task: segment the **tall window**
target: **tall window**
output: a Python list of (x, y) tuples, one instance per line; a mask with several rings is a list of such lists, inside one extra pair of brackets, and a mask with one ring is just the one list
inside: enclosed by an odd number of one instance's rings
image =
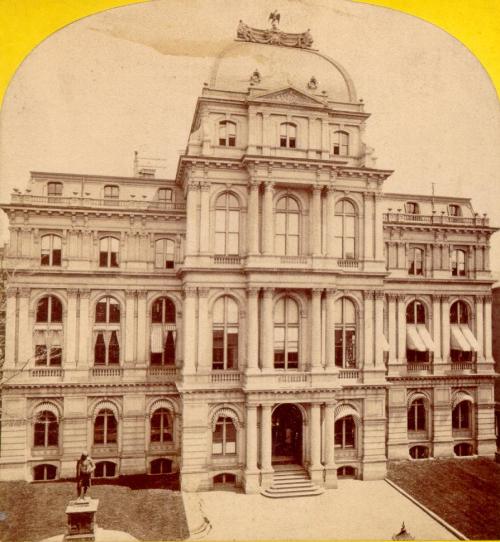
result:
[(280, 125), (280, 147), (289, 148), (296, 148), (296, 142), (297, 128), (295, 124), (286, 122)]
[(335, 446), (342, 448), (356, 448), (356, 425), (353, 416), (346, 416), (341, 418), (335, 422)]
[(299, 207), (296, 200), (288, 196), (284, 196), (278, 202), (276, 208), (276, 231), (275, 236), (276, 248), (276, 254), (283, 255), (295, 256), (299, 254)]
[(236, 454), (236, 429), (233, 421), (230, 417), (220, 416), (216, 422), (212, 437), (212, 455), (232, 455)]
[(239, 255), (239, 249), (240, 210), (238, 200), (233, 194), (226, 192), (217, 197), (215, 213), (215, 254), (220, 255)]
[(414, 202), (406, 202), (405, 207), (406, 213), (408, 214), (412, 214), (416, 215), (419, 214), (419, 207), (418, 203)]
[(45, 410), (37, 414), (34, 425), (34, 447), (43, 447), (58, 446), (59, 423), (56, 416), (51, 411)]
[(409, 324), (425, 324), (425, 308), (423, 304), (419, 301), (416, 300), (412, 302), (407, 306), (406, 315), (406, 322)]
[(234, 300), (226, 295), (216, 300), (213, 309), (213, 347), (212, 368), (216, 370), (233, 369), (237, 367), (238, 363), (238, 341), (239, 323), (238, 306)]
[(107, 199), (118, 199), (119, 197), (119, 187), (116, 185), (105, 185), (104, 188), (104, 198)]
[(103, 409), (99, 411), (94, 423), (94, 445), (102, 444), (104, 445), (117, 443), (117, 420), (112, 410), (108, 409)]
[(219, 145), (223, 146), (227, 146), (234, 147), (236, 144), (236, 123), (229, 121), (221, 121), (219, 124)]
[(174, 269), (175, 249), (175, 244), (173, 240), (167, 239), (158, 239), (155, 243), (155, 268)]
[(172, 189), (168, 188), (161, 188), (159, 189), (158, 190), (158, 201), (163, 202), (172, 202), (173, 200), (173, 193)]
[(423, 398), (419, 398), (412, 401), (408, 409), (407, 420), (408, 431), (426, 431), (426, 410), (424, 400)]
[(274, 313), (274, 367), (277, 369), (297, 369), (299, 360), (299, 308), (297, 302), (293, 299), (289, 297), (283, 297), (276, 302)]
[(451, 266), (452, 276), (465, 276), (466, 272), (465, 261), (466, 263), (465, 251), (460, 249), (452, 250), (451, 259)]
[(174, 303), (168, 297), (163, 297), (156, 300), (153, 304), (151, 314), (152, 327), (151, 332), (151, 353), (150, 357), (151, 365), (175, 365), (176, 319), (176, 312)]
[(40, 262), (42, 266), (61, 266), (61, 237), (54, 235), (44, 235), (41, 239), (41, 262)]
[(99, 261), (99, 267), (118, 267), (118, 263), (119, 243), (118, 239), (111, 237), (104, 237), (100, 239), (99, 246), (100, 246)]
[(408, 273), (411, 275), (420, 275), (420, 276), (424, 274), (424, 250), (420, 248), (412, 247), (409, 252), (409, 264)]
[(50, 197), (58, 197), (62, 195), (63, 186), (62, 183), (58, 182), (49, 182), (47, 185), (47, 195)]
[(470, 417), (471, 403), (468, 401), (462, 401), (453, 408), (452, 414), (452, 428), (456, 430), (463, 430), (470, 429)]
[(408, 362), (412, 363), (421, 362), (425, 363), (430, 361), (430, 351), (427, 342), (431, 341), (430, 336), (428, 339), (428, 333), (425, 327), (426, 319), (425, 306), (419, 301), (415, 300), (408, 305), (406, 311), (406, 323), (412, 325), (407, 327), (407, 348), (406, 353)]
[(119, 334), (120, 312), (120, 306), (117, 300), (111, 297), (104, 297), (96, 304), (95, 317), (95, 326), (94, 333), (95, 337), (94, 348), (94, 361), (95, 365), (114, 365), (119, 364), (120, 357)]
[(450, 357), (452, 362), (471, 362), (474, 360), (475, 352), (474, 346), (476, 341), (468, 326), (469, 320), (469, 311), (466, 303), (460, 300), (453, 303), (450, 308), (451, 339), (450, 350)]
[(36, 323), (42, 323), (47, 324), (46, 330), (36, 329), (35, 336), (35, 366), (61, 366), (62, 362), (61, 326), (56, 325), (62, 323), (62, 317), (63, 313), (61, 300), (54, 296), (46, 296), (39, 300), (36, 310)]
[(344, 131), (335, 131), (333, 139), (333, 154), (336, 155), (349, 156), (349, 134)]
[(36, 316), (36, 323), (62, 323), (62, 305), (59, 299), (54, 296), (45, 296), (39, 301), (37, 305)]
[(342, 199), (335, 204), (335, 253), (338, 258), (349, 259), (354, 259), (356, 256), (356, 211), (354, 205), (349, 201)]
[(462, 301), (456, 301), (451, 305), (450, 310), (450, 324), (468, 324), (468, 309), (466, 303)]
[(151, 418), (150, 425), (150, 439), (152, 443), (156, 442), (161, 443), (172, 442), (172, 425), (170, 412), (165, 408), (160, 408), (155, 410)]
[(335, 362), (336, 366), (346, 368), (356, 367), (356, 315), (355, 306), (353, 302), (347, 298), (341, 298), (335, 302), (335, 312), (337, 319), (335, 326)]

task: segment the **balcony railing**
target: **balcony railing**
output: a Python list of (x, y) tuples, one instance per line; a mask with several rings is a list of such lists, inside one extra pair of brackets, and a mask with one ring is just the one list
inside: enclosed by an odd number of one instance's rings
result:
[(158, 211), (185, 211), (185, 203), (143, 200), (129, 200), (113, 199), (109, 198), (105, 199), (97, 199), (86, 197), (38, 196), (26, 194), (12, 194), (11, 198), (11, 202), (25, 205), (51, 205), (59, 207), (68, 207), (115, 208), (136, 209)]
[(285, 264), (301, 264), (303, 265), (308, 263), (308, 259), (307, 257), (299, 256), (281, 256), (280, 259), (280, 263)]
[(358, 379), (360, 371), (357, 369), (340, 369), (339, 374), (339, 378), (342, 379)]
[(215, 371), (210, 374), (210, 381), (213, 383), (221, 383), (226, 382), (235, 383), (239, 383), (241, 379), (241, 373), (238, 371)]
[(91, 376), (96, 377), (121, 377), (123, 371), (123, 367), (94, 367), (90, 369)]
[(241, 263), (241, 259), (239, 256), (235, 255), (215, 255), (214, 258), (214, 264), (238, 265), (242, 264)]
[(166, 379), (171, 380), (175, 379), (177, 372), (177, 368), (169, 366), (159, 366), (155, 367), (149, 367), (147, 371), (147, 376), (156, 379)]
[(277, 378), (279, 383), (306, 383), (310, 381), (311, 375), (307, 373), (301, 373), (298, 372), (294, 373), (289, 373), (279, 374)]
[(337, 266), (343, 268), (356, 269), (360, 266), (358, 260), (352, 259), (338, 259), (337, 262)]
[(30, 373), (32, 378), (54, 377), (59, 378), (63, 378), (64, 374), (64, 370), (61, 368), (47, 367), (45, 368), (40, 368), (32, 369)]
[(384, 222), (395, 223), (411, 223), (437, 225), (457, 225), (480, 226), (485, 227), (489, 226), (489, 218), (476, 216), (474, 217), (451, 216), (442, 214), (443, 215), (427, 215), (400, 213), (390, 212), (392, 213), (384, 213), (383, 218)]
[(424, 372), (428, 373), (432, 373), (432, 364), (428, 362), (408, 362), (406, 366), (407, 368), (408, 373)]

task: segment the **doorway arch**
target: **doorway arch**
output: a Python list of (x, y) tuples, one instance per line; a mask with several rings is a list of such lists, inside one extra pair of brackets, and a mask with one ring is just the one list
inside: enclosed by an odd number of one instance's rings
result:
[(287, 464), (302, 464), (303, 456), (303, 416), (301, 410), (296, 405), (287, 403), (276, 406), (272, 415), (272, 465)]

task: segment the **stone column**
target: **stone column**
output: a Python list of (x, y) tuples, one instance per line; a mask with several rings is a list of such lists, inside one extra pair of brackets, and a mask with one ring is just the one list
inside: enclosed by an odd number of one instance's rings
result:
[(196, 338), (196, 318), (195, 314), (196, 288), (190, 287), (185, 287), (183, 293), (184, 297), (183, 308), (183, 349), (184, 355), (183, 374), (195, 374)]
[(326, 403), (324, 409), (324, 455), (325, 477), (325, 487), (330, 488), (337, 488), (337, 468), (335, 462), (334, 434), (335, 414), (335, 403)]
[(388, 296), (388, 328), (389, 356), (389, 365), (394, 364), (397, 359), (397, 318), (396, 295), (391, 293)]
[(130, 366), (134, 364), (135, 359), (135, 347), (134, 343), (135, 329), (135, 301), (136, 295), (134, 290), (127, 290), (125, 293), (125, 327), (124, 325), (125, 333), (124, 342), (125, 354), (124, 358), (125, 364)]
[(378, 193), (374, 195), (374, 207), (373, 211), (374, 215), (374, 238), (375, 252), (374, 256), (375, 260), (380, 261), (384, 260), (383, 248), (384, 244), (383, 223), (382, 198), (382, 194)]
[(32, 341), (27, 338), (26, 334), (32, 335), (30, 334), (31, 327), (29, 323), (29, 308), (30, 288), (22, 287), (18, 289), (19, 297), (18, 304), (19, 302), (18, 337), (18, 364), (23, 365), (34, 357), (34, 350), (32, 347)]
[(265, 181), (264, 184), (265, 187), (263, 199), (263, 210), (262, 214), (263, 224), (262, 230), (263, 242), (263, 254), (270, 255), (274, 253), (274, 226), (273, 205), (274, 183), (271, 181)]
[(335, 289), (330, 288), (326, 290), (326, 345), (325, 352), (326, 368), (330, 370), (335, 369), (335, 298), (334, 300), (335, 293)]
[(312, 243), (311, 248), (311, 252), (313, 256), (320, 256), (322, 253), (322, 224), (321, 201), (321, 194), (322, 188), (319, 184), (312, 187), (311, 209), (310, 218), (310, 227)]
[(198, 288), (198, 359), (197, 364), (198, 372), (201, 368), (204, 371), (210, 371), (212, 366), (212, 357), (209, 345), (209, 328), (208, 305), (208, 300), (209, 288)]
[(77, 298), (78, 290), (71, 288), (67, 290), (68, 301), (67, 310), (67, 316), (65, 324), (65, 346), (63, 358), (63, 366), (74, 367), (76, 364), (76, 346), (77, 324), (76, 320), (77, 310)]
[(320, 404), (311, 404), (310, 409), (310, 459), (309, 472), (312, 482), (318, 482), (322, 478), (321, 455), (321, 429), (320, 408)]
[(259, 483), (259, 471), (257, 467), (257, 413), (256, 406), (252, 405), (247, 405), (246, 414), (246, 467), (244, 477), (245, 493), (256, 493), (260, 490)]
[(321, 350), (322, 342), (321, 309), (321, 301), (322, 289), (316, 288), (311, 289), (311, 318), (310, 322), (311, 330), (311, 366), (313, 370), (317, 370), (321, 368)]
[(374, 251), (374, 203), (373, 194), (365, 191), (363, 200), (364, 204), (364, 255), (365, 259), (370, 260), (374, 259), (375, 256)]
[[(442, 359), (443, 363), (448, 363), (450, 355), (450, 305), (448, 296), (441, 296), (441, 317), (442, 343)], [(437, 345), (436, 348), (440, 348)]]
[(375, 294), (375, 367), (380, 369), (384, 369), (383, 348), (383, 334), (384, 336), (383, 321), (384, 295), (383, 291), (376, 291)]
[(406, 360), (406, 314), (405, 295), (398, 294), (397, 297), (397, 303), (398, 307), (397, 311), (398, 319), (398, 364), (404, 364)]
[(17, 289), (13, 287), (8, 287), (6, 291), (6, 312), (5, 345), (4, 360), (5, 358), (4, 367), (5, 369), (14, 367), (15, 363), (15, 348), (17, 332), (16, 325), (16, 305)]
[(209, 182), (202, 182), (200, 185), (200, 226), (199, 230), (200, 234), (200, 253), (209, 253), (209, 239), (210, 229), (209, 206), (210, 184)]
[(92, 325), (89, 316), (89, 307), (90, 289), (79, 289), (79, 342), (78, 365), (79, 369), (84, 369), (93, 364), (93, 360), (89, 360), (89, 346), (93, 349), (95, 339), (92, 332)]
[(274, 288), (265, 288), (263, 293), (262, 306), (262, 325), (261, 329), (262, 333), (262, 356), (261, 360), (263, 369), (270, 370), (274, 368), (274, 348), (273, 344), (274, 334), (273, 309)]
[(200, 187), (198, 182), (193, 181), (189, 181), (187, 185), (186, 204), (186, 255), (192, 255), (198, 253), (198, 238), (199, 226), (198, 213), (199, 191)]
[(263, 474), (271, 474), (271, 477), (267, 476), (269, 485), (272, 481), (272, 475), (273, 471), (272, 464), (272, 431), (271, 426), (272, 422), (271, 409), (271, 405), (262, 405), (261, 410), (261, 459), (260, 464)]
[(441, 326), (440, 301), (440, 297), (436, 295), (432, 296), (433, 316), (433, 339), (435, 346), (435, 350), (434, 363), (438, 364), (442, 363), (441, 346)]
[(334, 186), (328, 186), (326, 190), (326, 252), (329, 257), (339, 256), (335, 254), (335, 211), (334, 190)]
[(138, 296), (137, 313), (137, 366), (145, 367), (147, 356), (146, 352), (148, 349), (148, 341), (149, 337), (148, 330), (147, 306), (146, 302), (147, 296), (147, 292), (143, 290), (136, 291)]
[(476, 318), (476, 337), (478, 344), (479, 348), (478, 355), (478, 361), (484, 358), (484, 329), (483, 306), (483, 296), (476, 296), (475, 310)]
[(258, 329), (259, 325), (258, 302), (259, 288), (247, 288), (247, 313), (248, 317), (247, 324), (247, 371), (250, 372), (258, 370), (259, 336)]
[(493, 362), (492, 353), (492, 295), (488, 295), (483, 297), (484, 309), (484, 357), (487, 362)]
[(363, 292), (364, 306), (364, 369), (366, 370), (374, 366), (374, 330), (373, 326), (374, 320), (374, 291), (368, 290)]
[(248, 202), (247, 225), (247, 239), (248, 247), (247, 251), (249, 255), (259, 255), (259, 181), (250, 180), (248, 187)]

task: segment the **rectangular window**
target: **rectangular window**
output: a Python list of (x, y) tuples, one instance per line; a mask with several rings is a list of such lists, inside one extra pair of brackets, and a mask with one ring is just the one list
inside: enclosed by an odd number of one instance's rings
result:
[(215, 429), (213, 433), (212, 442), (212, 453), (215, 455), (221, 455), (223, 452), (223, 423), (217, 423)]
[(35, 348), (35, 365), (38, 366), (43, 366), (47, 365), (47, 346), (45, 345), (36, 345)]
[(229, 329), (227, 335), (227, 369), (232, 369), (237, 367), (238, 361), (238, 329)]
[(49, 365), (54, 366), (61, 366), (62, 362), (62, 348), (58, 346), (55, 346), (51, 347), (50, 352)]
[(213, 352), (212, 356), (213, 362), (213, 370), (224, 370), (224, 330), (213, 330)]

